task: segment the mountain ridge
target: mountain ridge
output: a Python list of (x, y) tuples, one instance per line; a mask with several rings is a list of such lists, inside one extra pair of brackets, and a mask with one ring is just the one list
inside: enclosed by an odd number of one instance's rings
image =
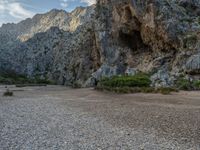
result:
[[(50, 27), (55, 26), (66, 31), (73, 31), (81, 24), (88, 21), (87, 19), (88, 19), (92, 10), (93, 8), (94, 10), (94, 6), (91, 6), (87, 8), (85, 7), (78, 7), (70, 13), (64, 10), (53, 9), (43, 14), (37, 14), (32, 17), (33, 18), (28, 18), (16, 24), (14, 23), (3, 24), (1, 28), (0, 27), (0, 32), (4, 31), (13, 34), (13, 32), (18, 35), (28, 34), (33, 35), (36, 33), (40, 32), (44, 32), (50, 28)], [(54, 18), (53, 20), (51, 19)]]

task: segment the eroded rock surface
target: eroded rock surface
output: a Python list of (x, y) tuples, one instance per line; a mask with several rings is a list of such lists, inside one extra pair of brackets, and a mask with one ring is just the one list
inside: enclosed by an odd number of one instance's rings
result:
[(80, 80), (80, 84), (88, 78), (95, 68), (95, 65), (98, 65), (98, 60), (99, 58), (95, 48), (95, 42), (92, 40), (96, 38), (93, 31), (92, 33), (93, 25), (91, 22), (94, 11), (95, 5), (87, 8), (80, 7), (69, 13), (62, 10), (53, 10), (45, 14), (41, 15), (35, 15), (32, 19), (28, 19), (17, 24), (11, 24), (3, 25), (0, 30), (0, 37), (3, 41), (0, 47), (0, 65), (1, 71), (13, 71), (21, 74), (25, 74), (31, 77), (37, 76), (41, 78), (47, 78), (51, 80), (55, 81), (59, 84), (72, 85), (74, 81)]
[(119, 68), (127, 67), (125, 68), (137, 68), (139, 71), (155, 73), (152, 78), (154, 86), (169, 86), (173, 85), (175, 79), (181, 74), (189, 73), (189, 75), (193, 73), (199, 74), (199, 57), (198, 57), (200, 49), (200, 19), (199, 15), (200, 9), (200, 2), (197, 0), (190, 1), (186, 0), (152, 0), (154, 1), (126, 0), (119, 1), (115, 0), (98, 0), (97, 3), (97, 23), (97, 27), (100, 28), (98, 35), (103, 35), (98, 39), (100, 50), (103, 54), (103, 61), (112, 66), (116, 63)]

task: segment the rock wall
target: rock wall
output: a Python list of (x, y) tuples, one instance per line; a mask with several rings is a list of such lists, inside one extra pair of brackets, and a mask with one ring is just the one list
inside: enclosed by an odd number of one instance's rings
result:
[(137, 72), (136, 70), (144, 72), (152, 73), (153, 86), (171, 86), (180, 75), (185, 74), (192, 78), (194, 74), (198, 76), (200, 68), (199, 62), (200, 48), (200, 2), (197, 0), (149, 0), (145, 1), (137, 0), (97, 0), (96, 13), (97, 13), (96, 20), (96, 31), (98, 44), (102, 55), (102, 61), (104, 64), (95, 74), (95, 76), (100, 76), (96, 74), (101, 74), (105, 75), (106, 71), (108, 76), (112, 74), (130, 73), (130, 70)]
[(3, 25), (0, 29), (0, 39), (2, 43), (0, 46), (0, 72), (15, 72), (21, 74), (25, 74), (30, 77), (35, 77), (46, 78), (56, 82), (59, 84), (67, 85), (71, 85), (78, 81), (80, 85), (84, 85), (84, 81), (86, 81), (99, 64), (99, 58), (94, 41), (95, 37), (93, 30), (92, 15), (94, 15), (95, 6), (91, 6), (87, 8), (80, 7), (69, 13), (62, 10), (53, 10), (45, 14), (36, 15), (32, 19), (28, 19), (17, 24), (9, 24)]

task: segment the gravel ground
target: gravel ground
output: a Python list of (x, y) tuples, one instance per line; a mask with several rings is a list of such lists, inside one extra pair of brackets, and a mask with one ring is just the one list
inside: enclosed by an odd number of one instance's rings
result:
[(0, 86), (0, 150), (77, 150), (166, 150), (200, 150), (200, 93), (196, 92), (184, 92), (174, 93), (170, 95), (150, 94), (132, 94), (120, 95), (95, 91), (92, 89), (71, 89), (59, 86), (37, 87), (32, 87), (20, 88), (10, 87), (14, 92), (14, 97), (3, 97), (2, 95), (5, 90), (4, 86)]

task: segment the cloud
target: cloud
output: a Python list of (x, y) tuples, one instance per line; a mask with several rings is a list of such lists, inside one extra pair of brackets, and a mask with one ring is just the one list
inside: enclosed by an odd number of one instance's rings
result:
[[(31, 17), (37, 12), (38, 12), (38, 6), (35, 8), (32, 7), (34, 6), (28, 5), (30, 0), (0, 0), (0, 25), (1, 27), (2, 23), (15, 22), (15, 23), (20, 21), (26, 18), (30, 18)], [(74, 8), (74, 6), (82, 5), (83, 3), (87, 5), (91, 5), (97, 2), (95, 1), (97, 0), (53, 0), (57, 2), (58, 2), (63, 9), (69, 9), (67, 10)], [(40, 12), (44, 12), (42, 7)], [(43, 0), (39, 0), (41, 1)], [(48, 4), (47, 5), (48, 7)]]
[(68, 3), (63, 3), (63, 1), (60, 5), (64, 8), (68, 7)]
[[(68, 7), (68, 2), (72, 1), (70, 0), (60, 0), (60, 3), (61, 7), (66, 8)], [(73, 0), (73, 1), (74, 1), (75, 0)]]
[(23, 8), (20, 3), (12, 3), (8, 5), (8, 10), (10, 15), (16, 18), (22, 19), (32, 17), (33, 15), (33, 13)]
[(87, 5), (91, 5), (96, 3), (96, 0), (60, 0), (60, 4), (63, 8), (67, 8), (68, 7), (70, 3), (74, 2), (81, 3), (79, 2), (83, 3), (86, 3)]
[(21, 3), (20, 3), (15, 0), (0, 0), (0, 13), (3, 14), (8, 14), (13, 17), (17, 19), (23, 19), (31, 17), (34, 15), (31, 11), (27, 10), (23, 7)]
[(89, 5), (95, 4), (96, 2), (96, 0), (82, 0), (80, 1)]

